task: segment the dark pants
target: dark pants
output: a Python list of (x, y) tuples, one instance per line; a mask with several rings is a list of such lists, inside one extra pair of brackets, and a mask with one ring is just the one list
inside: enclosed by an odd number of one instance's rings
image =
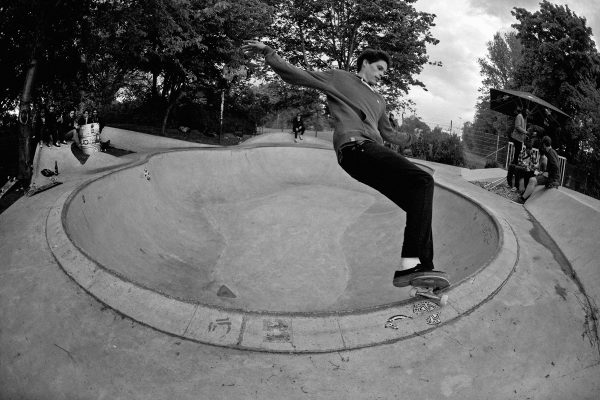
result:
[(42, 143), (49, 145), (52, 142), (53, 138), (51, 133), (47, 126), (40, 126), (38, 131), (38, 135)]
[(521, 152), (523, 144), (524, 143), (514, 139), (511, 139), (512, 143), (513, 141), (515, 151), (514, 152), (512, 163), (518, 165), (519, 163), (519, 156)]
[(65, 132), (62, 126), (59, 126), (54, 130), (55, 134), (55, 142), (60, 142), (65, 140)]
[(406, 258), (418, 257), (423, 266), (433, 268), (432, 210), (434, 187), (433, 177), (408, 160), (400, 154), (374, 142), (368, 141), (361, 144), (352, 144), (342, 147), (338, 154), (338, 160), (342, 168), (355, 179), (379, 191), (406, 212), (406, 222), (401, 257)]
[(507, 178), (508, 185), (511, 187), (519, 188), (519, 183), (520, 179), (524, 179), (524, 185), (526, 186), (529, 179), (534, 175), (532, 171), (528, 171), (526, 167), (520, 165), (510, 164), (508, 169)]

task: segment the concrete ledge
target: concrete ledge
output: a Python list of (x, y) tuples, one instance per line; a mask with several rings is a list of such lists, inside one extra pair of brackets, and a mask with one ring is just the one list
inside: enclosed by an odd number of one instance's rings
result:
[(482, 181), (499, 179), (507, 176), (507, 171), (501, 168), (471, 169), (461, 168), (461, 174), (464, 179), (471, 182), (476, 181)]
[[(255, 136), (245, 141), (242, 145), (253, 144), (279, 143), (294, 144), (294, 135), (290, 133), (285, 132), (283, 133), (267, 133)], [(309, 144), (313, 145), (318, 145), (329, 148), (333, 148), (332, 142), (324, 139), (314, 137), (307, 134), (302, 141), (299, 141), (299, 145)]]
[(122, 149), (137, 152), (152, 152), (169, 149), (197, 147), (215, 147), (199, 143), (191, 142), (159, 136), (146, 134), (138, 132), (106, 126), (101, 133), (101, 140), (104, 141), (110, 140), (112, 146)]
[(539, 186), (525, 203), (525, 207), (542, 226), (551, 237), (569, 261), (579, 282), (592, 302), (591, 306), (597, 309), (600, 299), (600, 201), (562, 187), (555, 189), (549, 189)]
[[(504, 285), (514, 271), (519, 255), (517, 239), (511, 227), (505, 220), (497, 218), (487, 208), (471, 198), (477, 204), (492, 218), (498, 234), (499, 242), (496, 256), (474, 273), (453, 285), (449, 291), (449, 303), (444, 309), (420, 298), (353, 312), (294, 313), (247, 312), (174, 299), (122, 279), (92, 260), (71, 241), (65, 229), (64, 210), (79, 187), (61, 196), (50, 210), (46, 224), (46, 238), (53, 255), (63, 270), (87, 292), (103, 303), (134, 320), (163, 332), (197, 342), (248, 350), (289, 353), (305, 353), (328, 352), (360, 348), (398, 341), (428, 332), (468, 314), (492, 298)], [(386, 327), (386, 321), (392, 316), (400, 316), (394, 327)], [(457, 189), (453, 189), (450, 182), (446, 182), (441, 186), (460, 194)]]

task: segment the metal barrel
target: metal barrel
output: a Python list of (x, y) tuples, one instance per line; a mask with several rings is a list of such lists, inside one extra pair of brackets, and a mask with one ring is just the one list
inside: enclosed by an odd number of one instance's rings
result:
[(91, 154), (100, 150), (100, 127), (98, 123), (91, 123), (84, 125), (80, 126), (78, 134), (79, 140), (79, 144), (82, 151), (86, 154)]

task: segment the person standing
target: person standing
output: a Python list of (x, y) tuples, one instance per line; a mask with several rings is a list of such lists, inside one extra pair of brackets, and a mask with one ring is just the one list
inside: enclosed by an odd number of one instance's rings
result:
[(49, 136), (51, 136), (55, 146), (60, 147), (60, 144), (66, 144), (67, 141), (61, 140), (61, 134), (59, 127), (59, 123), (60, 115), (56, 111), (54, 105), (50, 105), (46, 114), (46, 128)]
[(520, 105), (516, 107), (515, 113), (516, 115), (515, 119), (514, 128), (511, 135), (511, 141), (514, 146), (513, 164), (518, 165), (519, 156), (522, 150), (523, 144), (525, 140), (527, 133), (526, 127), (526, 123), (525, 119), (523, 115), (523, 110)]
[(53, 136), (50, 128), (49, 130), (49, 122), (48, 111), (43, 107), (41, 107), (36, 117), (35, 130), (37, 134), (36, 136), (40, 139), (40, 144), (43, 143), (48, 147), (52, 147), (52, 144), (57, 147), (61, 147), (56, 141), (56, 135)]
[(389, 55), (381, 50), (367, 49), (360, 54), (357, 61), (357, 73), (336, 69), (325, 71), (307, 71), (296, 67), (284, 61), (272, 48), (257, 40), (248, 40), (241, 49), (246, 52), (263, 54), (266, 62), (285, 82), (316, 89), (326, 94), (329, 108), (335, 122), (333, 145), (337, 155), (339, 165), (353, 178), (379, 191), (406, 212), (406, 222), (400, 262), (393, 280), (395, 286), (408, 286), (413, 278), (434, 270), (433, 256), (432, 213), (434, 186), (433, 177), (400, 154), (384, 146), (384, 140), (403, 146), (410, 144), (413, 140), (412, 136), (392, 128), (389, 121), (383, 96), (377, 92), (375, 86), (383, 77), (391, 63)]

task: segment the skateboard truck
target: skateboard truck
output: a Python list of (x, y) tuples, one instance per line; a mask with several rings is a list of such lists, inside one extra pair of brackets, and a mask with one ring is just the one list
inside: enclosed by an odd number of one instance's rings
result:
[(449, 298), (447, 294), (437, 295), (434, 291), (434, 287), (428, 287), (416, 286), (418, 287), (413, 287), (409, 293), (411, 297), (415, 297), (419, 296), (427, 298), (435, 301), (441, 306), (445, 306), (447, 303)]
[(440, 295), (436, 292), (449, 286), (450, 284), (444, 273), (431, 273), (421, 274), (421, 276), (416, 277), (410, 281), (410, 285), (413, 286), (409, 294), (412, 297), (420, 296), (434, 301), (441, 306), (445, 306), (447, 304), (449, 296), (445, 294)]

